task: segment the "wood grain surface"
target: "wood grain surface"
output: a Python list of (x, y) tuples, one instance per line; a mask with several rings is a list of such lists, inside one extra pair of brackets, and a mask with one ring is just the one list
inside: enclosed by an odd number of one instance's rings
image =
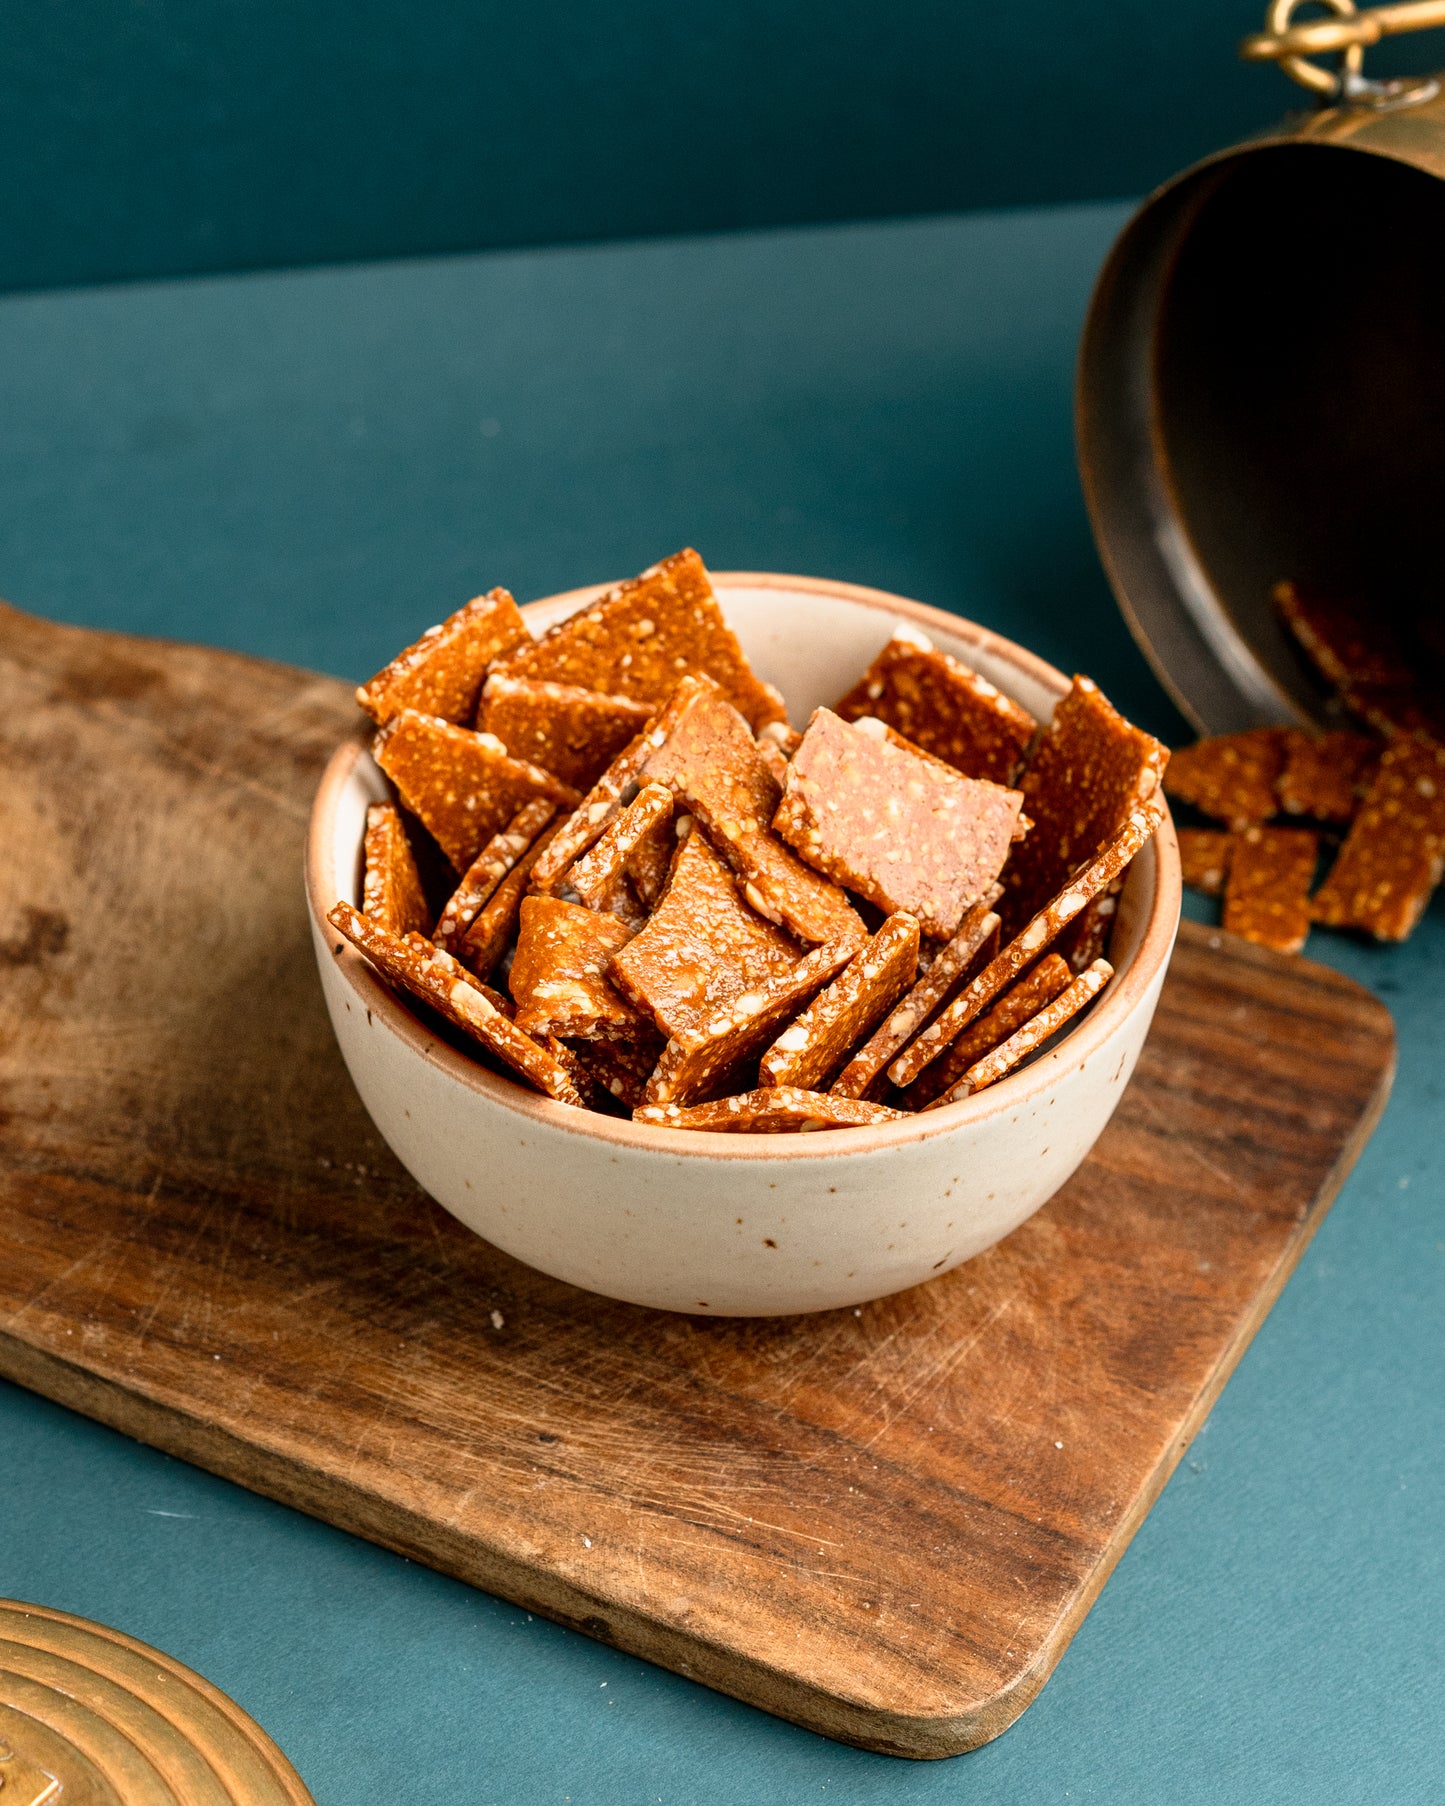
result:
[(416, 1189), (372, 1131), (331, 1042), (306, 933), (300, 866), (309, 800), (328, 752), (354, 718), (343, 684), (213, 651), (64, 629), (0, 612), (0, 813), (0, 1373), (230, 1478), (833, 1737), (908, 1756), (945, 1756), (1003, 1731), (1039, 1689), (1283, 1283), (1377, 1117), (1390, 1083), (1394, 1036), (1385, 1009), (1346, 978), (1186, 924), (1149, 1045), (1114, 1122), (1066, 1191), (998, 1248), (938, 1281), (856, 1311), (758, 1322), (692, 1319), (608, 1303), (527, 1270), (466, 1232)]

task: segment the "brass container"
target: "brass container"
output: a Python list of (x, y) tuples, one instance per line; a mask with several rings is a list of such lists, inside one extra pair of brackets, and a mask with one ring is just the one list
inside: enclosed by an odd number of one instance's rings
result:
[[(1358, 597), (1393, 620), (1413, 658), (1445, 671), (1445, 98), (1438, 81), (1372, 84), (1358, 80), (1358, 53), (1335, 88), (1356, 95), (1205, 160), (1150, 196), (1116, 243), (1096, 287), (1081, 347), (1077, 396), (1077, 449), (1096, 538), (1120, 604), (1156, 671), (1185, 714), (1204, 733), (1331, 718), (1325, 693), (1277, 620), (1269, 592), (1283, 578)], [(1247, 43), (1245, 54), (1279, 56), (1280, 39)]]

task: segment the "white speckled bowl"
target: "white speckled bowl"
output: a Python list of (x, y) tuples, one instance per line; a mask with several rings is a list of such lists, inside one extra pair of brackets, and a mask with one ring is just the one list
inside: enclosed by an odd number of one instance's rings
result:
[[(583, 1288), (646, 1306), (711, 1315), (784, 1315), (852, 1305), (901, 1290), (954, 1267), (997, 1242), (1047, 1201), (1082, 1162), (1118, 1103), (1149, 1029), (1175, 937), (1181, 900), (1177, 843), (1168, 821), (1134, 863), (1121, 899), (1110, 955), (1118, 973), (1097, 1004), (1050, 1052), (999, 1084), (953, 1106), (873, 1128), (786, 1136), (702, 1134), (643, 1126), (570, 1108), (536, 1095), (464, 1058), (422, 1024), (324, 920), (338, 897), (358, 903), (366, 805), (388, 794), (361, 727), (332, 758), (313, 807), (306, 875), (319, 970), (339, 1045), (363, 1102), (388, 1143), (419, 1183), (467, 1226), (522, 1261)], [(1044, 719), (1068, 685), (1061, 673), (1011, 643), (956, 617), (880, 592), (818, 579), (734, 572), (713, 577), (723, 607), (760, 674), (781, 687), (796, 724), (848, 688), (902, 620), (912, 623)], [(598, 594), (601, 586), (535, 603), (525, 613), (538, 631)]]

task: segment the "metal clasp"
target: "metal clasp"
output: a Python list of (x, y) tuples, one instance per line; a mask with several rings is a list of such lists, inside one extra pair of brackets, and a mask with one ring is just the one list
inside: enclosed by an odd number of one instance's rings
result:
[[(1445, 25), (1445, 0), (1404, 0), (1360, 11), (1351, 0), (1321, 0), (1335, 16), (1292, 24), (1293, 14), (1309, 0), (1270, 0), (1264, 31), (1242, 40), (1238, 54), (1248, 61), (1276, 61), (1289, 77), (1320, 96), (1323, 103), (1389, 108), (1419, 104), (1435, 97), (1441, 85), (1434, 77), (1373, 81), (1363, 77), (1364, 50), (1387, 36)], [(1310, 56), (1339, 54), (1339, 68), (1333, 69), (1309, 60)]]

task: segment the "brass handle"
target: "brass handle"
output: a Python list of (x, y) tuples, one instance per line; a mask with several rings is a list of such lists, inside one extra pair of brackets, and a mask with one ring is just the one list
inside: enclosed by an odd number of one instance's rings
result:
[[(1431, 98), (1438, 90), (1438, 82), (1417, 79), (1389, 82), (1369, 82), (1362, 76), (1364, 50), (1387, 36), (1445, 25), (1445, 0), (1401, 0), (1364, 11), (1357, 10), (1353, 0), (1323, 0), (1336, 17), (1291, 24), (1292, 16), (1306, 0), (1270, 0), (1264, 31), (1242, 40), (1238, 54), (1246, 61), (1276, 61), (1292, 79), (1329, 100), (1379, 105), (1403, 105)], [(1308, 60), (1311, 55), (1343, 53), (1338, 72)]]

